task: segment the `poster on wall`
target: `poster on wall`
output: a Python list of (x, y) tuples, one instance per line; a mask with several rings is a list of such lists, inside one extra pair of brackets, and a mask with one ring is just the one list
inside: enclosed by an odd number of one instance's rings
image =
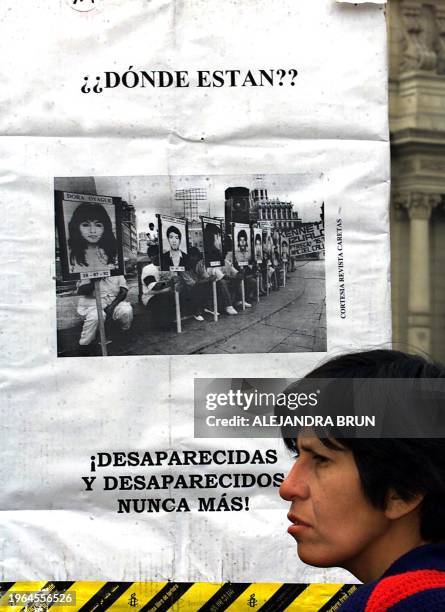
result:
[[(260, 0), (117, 3), (39, 0), (24, 7), (20, 2), (0, 7), (2, 39), (18, 63), (14, 71), (0, 69), (9, 87), (3, 93), (0, 148), (3, 199), (8, 220), (0, 242), (6, 289), (0, 311), (3, 345), (0, 360), (4, 383), (0, 412), (7, 431), (0, 448), (2, 539), (0, 577), (7, 591), (37, 591), (46, 583), (77, 596), (74, 609), (167, 609), (176, 603), (191, 611), (205, 604), (220, 610), (232, 604), (256, 608), (289, 592), (289, 604), (323, 582), (324, 604), (354, 579), (342, 569), (312, 567), (299, 560), (287, 531), (289, 505), (277, 492), (293, 461), (280, 437), (195, 437), (195, 379), (217, 379), (215, 392), (228, 397), (226, 407), (209, 400), (206, 415), (226, 414), (235, 393), (280, 392), (284, 381), (299, 378), (333, 354), (390, 342), (388, 205), (389, 157), (386, 97), (387, 77), (384, 8), (370, 3), (347, 4), (323, 0), (305, 2)], [(95, 309), (82, 309), (80, 284), (90, 272), (99, 276), (107, 356), (98, 347)], [(259, 380), (278, 379), (269, 392)], [(325, 205), (324, 225), (319, 225), (321, 203)]]

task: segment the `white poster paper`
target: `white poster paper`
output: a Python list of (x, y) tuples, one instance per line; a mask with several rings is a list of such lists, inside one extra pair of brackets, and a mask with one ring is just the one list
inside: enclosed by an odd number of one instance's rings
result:
[[(353, 580), (344, 571), (315, 569), (300, 563), (286, 529), (287, 503), (279, 498), (277, 485), (292, 461), (280, 439), (194, 439), (193, 378), (299, 378), (329, 355), (390, 342), (389, 242), (388, 235), (389, 157), (387, 114), (387, 77), (384, 8), (371, 3), (353, 7), (332, 1), (208, 0), (99, 1), (37, 0), (31, 3), (3, 3), (0, 9), (2, 41), (11, 59), (2, 66), (0, 162), (4, 219), (0, 243), (5, 283), (0, 311), (2, 335), (1, 463), (2, 553), (0, 561), (0, 580), (46, 580), (328, 582)], [(109, 356), (87, 356), (78, 341), (87, 316), (96, 316), (94, 294), (78, 295), (76, 284), (59, 284), (53, 190), (65, 193), (81, 193), (119, 199), (129, 205), (121, 225), (128, 293), (133, 315), (110, 306), (123, 285), (101, 295), (108, 343), (109, 322), (122, 325), (106, 348)], [(157, 214), (185, 219), (167, 250), (173, 261), (200, 248), (200, 215), (261, 227), (261, 221), (284, 235), (296, 225), (320, 223), (324, 202), (324, 248), (283, 263), (272, 255), (262, 270), (243, 265), (244, 284), (233, 282), (228, 304), (213, 271), (201, 309), (195, 311), (177, 287), (183, 264), (173, 264), (169, 278), (157, 274), (152, 260), (138, 260), (156, 240)], [(150, 267), (145, 292), (173, 291), (171, 329), (149, 328), (136, 274), (137, 265)], [(91, 257), (108, 259), (98, 244), (101, 220), (92, 219), (95, 227), (88, 236)], [(233, 474), (253, 474), (255, 485), (235, 487)], [(135, 477), (153, 478), (151, 488), (135, 488)], [(267, 487), (257, 483), (261, 473), (272, 477)], [(213, 473), (217, 487), (202, 478)], [(89, 300), (79, 315), (79, 299)], [(248, 217), (228, 219), (227, 212)], [(229, 473), (225, 489), (220, 475)], [(188, 218), (188, 245), (183, 235)]]

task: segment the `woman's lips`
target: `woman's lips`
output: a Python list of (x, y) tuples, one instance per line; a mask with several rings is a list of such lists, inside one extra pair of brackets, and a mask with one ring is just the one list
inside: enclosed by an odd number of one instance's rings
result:
[(288, 528), (288, 533), (292, 535), (296, 535), (301, 533), (309, 529), (313, 529), (311, 525), (299, 517), (291, 514), (289, 514), (288, 517), (289, 520), (292, 524)]

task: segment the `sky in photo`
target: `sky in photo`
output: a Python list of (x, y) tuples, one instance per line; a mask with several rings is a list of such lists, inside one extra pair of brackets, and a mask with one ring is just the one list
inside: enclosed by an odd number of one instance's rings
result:
[(323, 201), (323, 192), (322, 177), (308, 174), (287, 174), (247, 175), (240, 174), (236, 175), (179, 175), (175, 176), (159, 175), (135, 177), (95, 177), (97, 193), (101, 195), (117, 196), (133, 204), (136, 210), (138, 232), (147, 230), (149, 222), (156, 221), (156, 213), (171, 215), (182, 207), (182, 203), (175, 200), (176, 189), (205, 188), (208, 198), (200, 203), (199, 210), (201, 214), (218, 217), (224, 217), (225, 188), (238, 186), (250, 189), (263, 187), (267, 189), (269, 198), (278, 198), (282, 201), (291, 201), (294, 205), (293, 210), (298, 212), (302, 221), (315, 221), (319, 219), (320, 207)]

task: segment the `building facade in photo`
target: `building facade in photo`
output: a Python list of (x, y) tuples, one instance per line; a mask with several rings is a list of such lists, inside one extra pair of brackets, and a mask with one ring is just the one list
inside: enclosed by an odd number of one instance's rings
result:
[(269, 221), (273, 226), (283, 230), (287, 229), (290, 230), (301, 224), (301, 220), (299, 217), (298, 212), (294, 211), (292, 202), (286, 202), (282, 201), (278, 198), (269, 198), (267, 189), (262, 187), (252, 190), (251, 197), (252, 202), (251, 207), (254, 220), (259, 221)]
[(122, 230), (123, 248), (124, 260), (126, 263), (136, 260), (138, 249), (138, 239), (136, 227), (136, 218), (135, 207), (122, 199)]

